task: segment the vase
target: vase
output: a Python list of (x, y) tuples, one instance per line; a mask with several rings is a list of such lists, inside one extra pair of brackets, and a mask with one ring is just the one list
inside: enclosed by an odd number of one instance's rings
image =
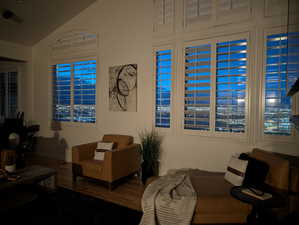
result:
[(145, 185), (146, 183), (146, 181), (149, 177), (154, 176), (154, 171), (151, 166), (147, 165), (149, 164), (145, 162), (143, 162), (141, 166), (142, 171), (141, 176), (142, 183)]

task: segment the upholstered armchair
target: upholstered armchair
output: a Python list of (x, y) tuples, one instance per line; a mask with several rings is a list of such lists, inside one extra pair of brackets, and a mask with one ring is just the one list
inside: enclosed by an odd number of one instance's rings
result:
[(139, 172), (140, 166), (140, 155), (138, 151), (138, 144), (133, 143), (133, 137), (125, 135), (117, 135), (111, 134), (107, 135), (103, 135), (102, 142), (113, 142), (115, 146), (112, 151), (105, 151), (103, 160), (95, 160), (94, 157), (95, 151), (97, 147), (97, 142), (79, 145), (72, 147), (72, 159), (73, 179), (75, 183), (77, 176), (84, 176), (100, 180), (105, 182), (109, 184), (109, 189), (112, 189), (114, 182), (122, 178), (133, 174)]

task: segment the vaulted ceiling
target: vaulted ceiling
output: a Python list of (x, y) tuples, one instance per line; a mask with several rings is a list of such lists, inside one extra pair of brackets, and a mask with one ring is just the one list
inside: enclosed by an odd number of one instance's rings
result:
[[(12, 42), (28, 46), (32, 46), (55, 30), (57, 28), (79, 13), (97, 0), (0, 0), (0, 40)], [(17, 22), (8, 14), (9, 19), (5, 19), (3, 13), (8, 10), (11, 12), (18, 18), (22, 20), (22, 22)]]

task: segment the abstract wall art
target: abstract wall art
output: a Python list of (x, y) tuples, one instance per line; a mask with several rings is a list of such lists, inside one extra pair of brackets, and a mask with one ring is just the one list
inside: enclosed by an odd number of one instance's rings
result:
[(127, 65), (115, 66), (109, 68), (109, 111), (120, 111), (137, 112), (137, 64), (125, 64)]

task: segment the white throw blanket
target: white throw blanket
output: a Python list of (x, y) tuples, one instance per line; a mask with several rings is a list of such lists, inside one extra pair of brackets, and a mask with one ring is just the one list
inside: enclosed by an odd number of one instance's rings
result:
[(142, 200), (143, 216), (141, 220), (140, 225), (190, 225), (194, 211), (197, 201), (197, 195), (193, 187), (188, 174), (188, 171), (184, 170), (177, 170), (170, 172), (165, 176), (161, 177), (149, 184), (144, 193)]

